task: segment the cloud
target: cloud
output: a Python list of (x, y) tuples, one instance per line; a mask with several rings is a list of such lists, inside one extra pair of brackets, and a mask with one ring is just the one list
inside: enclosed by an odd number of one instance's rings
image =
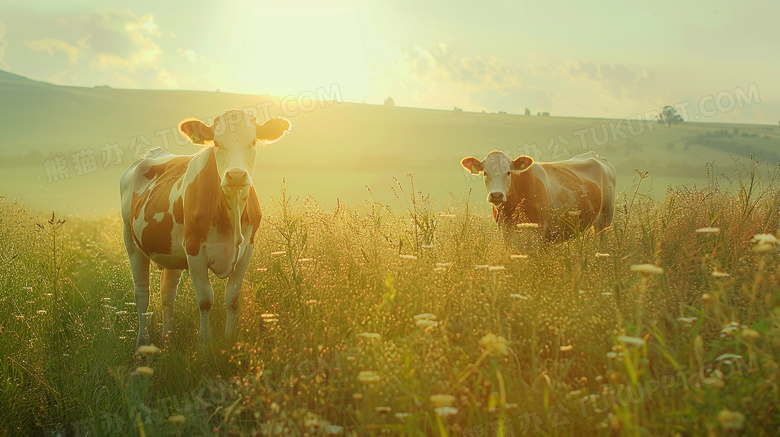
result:
[(128, 10), (121, 10), (109, 9), (90, 16), (85, 24), (85, 28), (89, 35), (88, 41), (94, 48), (94, 55), (90, 63), (94, 67), (107, 70), (116, 69), (129, 73), (135, 73), (137, 69), (157, 67), (163, 52), (153, 38), (160, 36), (158, 28), (154, 21), (154, 17), (150, 14), (138, 17)]
[(85, 44), (85, 40), (80, 40), (78, 43), (78, 47), (72, 45), (62, 40), (50, 38), (28, 41), (24, 43), (27, 47), (37, 51), (46, 51), (49, 55), (59, 51), (65, 53), (68, 59), (68, 64), (72, 66), (77, 64), (80, 58), (83, 57), (88, 49)]
[(552, 99), (545, 89), (534, 87), (527, 87), (522, 89), (515, 89), (500, 91), (492, 89), (475, 91), (470, 94), (472, 100), (475, 104), (494, 111), (507, 111), (511, 113), (523, 114), (525, 108), (529, 108), (535, 113), (541, 111), (549, 111), (552, 107)]
[(570, 62), (565, 69), (573, 80), (577, 81), (583, 79), (597, 84), (614, 98), (629, 98), (634, 100), (645, 101), (649, 96), (650, 84), (654, 81), (652, 75), (645, 69), (639, 74), (635, 73), (628, 65), (607, 63), (598, 65), (592, 62)]
[(522, 113), (525, 107), (548, 110), (551, 100), (543, 85), (538, 83), (531, 83), (538, 79), (539, 74), (529, 67), (520, 67), (512, 64), (503, 58), (487, 55), (464, 56), (448, 44), (440, 43), (423, 48), (415, 46), (410, 49), (402, 50), (398, 58), (405, 71), (394, 72), (408, 78), (401, 89), (397, 83), (392, 87), (402, 100), (406, 100), (413, 104), (440, 107), (456, 106), (467, 110), (508, 111), (514, 113)]
[(69, 68), (62, 71), (51, 76), (51, 80), (56, 83), (75, 83), (79, 78), (79, 72), (73, 69)]
[(138, 16), (126, 9), (109, 8), (101, 11), (82, 16), (70, 17), (64, 20), (69, 28), (82, 30), (83, 37), (74, 43), (62, 39), (52, 38), (24, 42), (28, 48), (52, 54), (59, 52), (65, 53), (70, 68), (54, 75), (62, 79), (73, 78), (74, 74), (67, 72), (77, 70), (93, 73), (102, 82), (128, 86), (178, 88), (178, 82), (162, 65), (164, 54), (158, 43), (162, 34), (152, 14)]
[(207, 61), (205, 57), (199, 54), (193, 49), (186, 49), (179, 48), (176, 53), (181, 57), (194, 64), (199, 63), (203, 63)]
[(568, 61), (555, 57), (526, 55), (521, 59), (512, 59), (486, 55), (464, 56), (448, 44), (435, 44), (426, 48), (414, 47), (402, 51), (401, 64), (406, 67), (404, 89), (397, 85), (392, 88), (402, 103), (406, 98), (410, 103), (444, 108), (455, 106), (470, 110), (503, 111), (522, 114), (527, 107), (533, 113), (544, 111), (560, 114), (577, 114), (586, 113), (595, 117), (636, 112), (637, 108), (653, 108), (667, 100), (670, 90), (660, 85), (659, 73), (639, 65), (623, 63), (597, 63), (590, 61)]
[(503, 89), (520, 87), (522, 81), (516, 71), (500, 59), (495, 57), (463, 57), (458, 55), (453, 48), (446, 44), (440, 43), (424, 49), (416, 47), (406, 53), (410, 72), (422, 81), (459, 86), (463, 86), (473, 89)]
[(4, 23), (0, 22), (0, 67), (5, 65), (3, 60), (7, 43), (4, 38), (5, 34), (5, 27)]

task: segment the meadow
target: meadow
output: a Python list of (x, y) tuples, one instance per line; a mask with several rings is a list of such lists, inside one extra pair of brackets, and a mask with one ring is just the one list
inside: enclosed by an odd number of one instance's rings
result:
[(152, 274), (150, 336), (161, 351), (142, 357), (134, 356), (137, 321), (130, 274), (117, 215), (89, 217), (41, 214), (11, 199), (0, 198), (0, 435), (384, 435), (493, 436), (666, 435), (671, 436), (776, 435), (780, 422), (777, 406), (780, 346), (780, 267), (776, 236), (780, 230), (780, 182), (776, 169), (749, 162), (726, 188), (714, 176), (698, 187), (669, 187), (660, 201), (637, 193), (639, 185), (620, 193), (613, 228), (595, 237), (592, 230), (564, 243), (545, 245), (533, 229), (522, 229), (508, 246), (493, 222), (480, 185), (466, 195), (447, 198), (426, 194), (413, 174), (394, 183), (392, 201), (327, 205), (277, 189), (264, 214), (242, 296), (242, 330), (238, 344), (225, 344), (218, 334), (225, 322), (224, 281), (215, 280), (215, 304), (210, 315), (217, 340), (211, 350), (200, 352), (197, 347), (198, 317), (191, 283), (186, 272), (179, 289), (172, 338), (162, 343), (159, 275)]
[[(637, 180), (635, 169), (651, 172), (639, 192), (663, 203), (668, 185), (707, 186), (709, 177), (718, 176), (723, 187), (729, 184), (735, 159), (777, 163), (780, 158), (780, 125), (748, 125), (689, 121), (666, 128), (647, 115), (625, 114), (625, 119), (605, 119), (449, 111), (343, 102), (338, 84), (283, 97), (216, 92), (67, 87), (38, 82), (0, 71), (0, 100), (16, 103), (0, 107), (4, 135), (0, 139), (0, 196), (21, 200), (32, 209), (84, 216), (118, 215), (118, 179), (123, 170), (151, 148), (162, 147), (175, 154), (191, 154), (199, 149), (178, 134), (177, 123), (187, 117), (210, 118), (230, 108), (242, 108), (257, 114), (260, 119), (282, 115), (292, 123), (291, 133), (280, 142), (261, 149), (253, 179), (262, 205), (270, 208), (283, 178), (291, 195), (304, 198), (310, 196), (330, 210), (338, 203), (362, 204), (367, 197), (384, 204), (395, 204), (395, 197), (387, 185), (394, 185), (393, 179), (414, 172), (418, 187), (442, 205), (453, 195), (462, 200), (468, 191), (483, 191), (481, 179), (465, 176), (459, 162), (466, 156), (484, 157), (492, 150), (503, 150), (513, 157), (524, 153), (541, 162), (564, 160), (589, 150), (607, 158), (618, 170), (618, 191), (632, 192)], [(80, 156), (94, 158), (94, 167), (88, 170), (76, 165)], [(60, 159), (66, 173), (52, 172), (52, 159)]]

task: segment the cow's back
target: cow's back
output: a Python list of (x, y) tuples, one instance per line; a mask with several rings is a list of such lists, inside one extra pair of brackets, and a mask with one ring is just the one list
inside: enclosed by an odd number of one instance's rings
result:
[(598, 156), (592, 152), (588, 152), (564, 161), (549, 163), (539, 163), (546, 173), (548, 193), (552, 209), (564, 213), (570, 213), (569, 218), (578, 218), (579, 223), (583, 226), (593, 225), (599, 230), (610, 225), (614, 211), (614, 206), (616, 175), (614, 167), (604, 158)]

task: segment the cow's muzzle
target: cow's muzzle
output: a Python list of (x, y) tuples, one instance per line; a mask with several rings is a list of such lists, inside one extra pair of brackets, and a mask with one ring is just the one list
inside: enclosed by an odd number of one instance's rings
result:
[(222, 184), (223, 188), (234, 189), (240, 189), (248, 187), (252, 184), (251, 178), (246, 170), (236, 168), (234, 169), (228, 170), (222, 180)]
[(494, 204), (497, 204), (506, 201), (506, 198), (504, 193), (500, 192), (491, 192), (488, 196), (488, 201)]

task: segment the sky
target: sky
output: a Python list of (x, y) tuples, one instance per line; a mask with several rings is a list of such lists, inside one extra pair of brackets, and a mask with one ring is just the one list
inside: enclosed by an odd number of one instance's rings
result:
[(335, 88), (344, 101), (380, 104), (390, 96), (398, 106), (511, 113), (548, 112), (555, 116), (618, 118), (638, 116), (666, 105), (676, 105), (688, 121), (777, 124), (780, 119), (780, 60), (776, 47), (780, 39), (780, 2), (686, 1), (528, 1), (294, 0), (149, 1), (76, 0), (65, 2), (30, 0), (3, 0), (0, 4), (0, 69), (60, 85), (153, 89), (182, 89), (293, 96)]

